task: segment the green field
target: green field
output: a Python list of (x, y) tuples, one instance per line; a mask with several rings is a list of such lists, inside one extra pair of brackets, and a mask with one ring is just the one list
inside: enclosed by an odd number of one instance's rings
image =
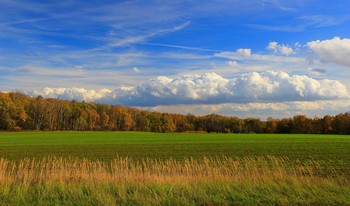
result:
[(179, 160), (189, 157), (200, 158), (204, 156), (222, 156), (233, 157), (256, 156), (267, 156), (288, 157), (291, 159), (296, 159), (303, 160), (312, 158), (318, 160), (338, 161), (341, 160), (350, 164), (350, 136), (332, 135), (312, 135), (290, 134), (182, 134), (174, 133), (169, 134), (155, 133), (129, 132), (11, 132), (0, 133), (0, 157), (13, 160), (20, 159), (27, 157), (33, 157), (38, 158), (50, 155), (68, 157), (82, 157), (94, 160), (99, 159), (99, 160), (108, 161), (118, 156), (136, 159), (148, 158), (167, 159), (171, 157)]
[(0, 137), (0, 205), (350, 205), (350, 136), (331, 135), (257, 134), (169, 134), (133, 132), (1, 132)]

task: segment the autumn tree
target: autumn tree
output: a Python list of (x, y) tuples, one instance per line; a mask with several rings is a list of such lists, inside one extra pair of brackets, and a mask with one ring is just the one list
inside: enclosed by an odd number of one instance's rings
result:
[(31, 126), (32, 129), (36, 130), (45, 129), (45, 125), (46, 127), (48, 123), (48, 112), (47, 110), (49, 105), (46, 99), (45, 100), (42, 96), (38, 96), (30, 101), (28, 105), (27, 104), (26, 109), (28, 116), (28, 122)]
[(328, 116), (330, 115), (328, 115), (324, 116), (321, 120), (320, 118), (321, 129), (321, 133), (328, 134), (334, 133), (333, 132), (333, 125), (334, 117)]
[(128, 131), (131, 129), (132, 123), (132, 119), (130, 115), (130, 114), (127, 113), (126, 109), (120, 106), (115, 106), (113, 107), (112, 107), (109, 113), (109, 125), (111, 130), (124, 131)]
[(16, 124), (14, 116), (15, 116), (15, 110), (16, 112), (15, 106), (13, 103), (13, 102), (8, 93), (0, 93), (0, 129), (2, 130), (6, 130), (15, 128)]
[(186, 116), (178, 114), (170, 114), (170, 117), (176, 129), (176, 132), (179, 132), (190, 131), (194, 130), (194, 126), (193, 125)]
[(348, 113), (341, 113), (343, 114), (339, 114), (334, 117), (334, 121), (333, 122), (332, 127), (337, 134), (350, 134), (350, 114)]
[(305, 134), (309, 133), (313, 133), (313, 127), (312, 120), (308, 118), (304, 115), (297, 115), (293, 117), (292, 122), (293, 130), (292, 128), (292, 133)]
[(271, 117), (269, 117), (266, 122), (266, 130), (265, 128), (266, 133), (275, 133), (277, 129), (278, 121), (280, 120), (276, 119), (275, 119)]
[(276, 131), (278, 133), (282, 133), (286, 134), (287, 133), (291, 133), (293, 128), (292, 121), (290, 118), (284, 118), (279, 121), (278, 120)]
[(250, 133), (262, 133), (264, 129), (264, 125), (262, 121), (260, 119), (256, 118), (248, 118), (244, 120), (245, 124), (245, 132)]

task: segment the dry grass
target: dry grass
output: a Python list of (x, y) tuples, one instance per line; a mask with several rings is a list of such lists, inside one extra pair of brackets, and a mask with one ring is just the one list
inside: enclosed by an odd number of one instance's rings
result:
[(173, 159), (163, 160), (145, 159), (141, 161), (133, 161), (132, 159), (119, 157), (108, 163), (101, 161), (93, 161), (86, 159), (81, 159), (48, 157), (39, 160), (33, 159), (23, 159), (19, 161), (11, 161), (4, 159), (0, 159), (0, 183), (9, 182), (16, 182), (26, 184), (50, 182), (85, 182), (89, 181), (96, 182), (109, 182), (107, 183), (151, 181), (157, 183), (192, 182), (196, 181), (219, 180), (245, 181), (262, 182), (283, 180), (284, 181), (300, 181), (305, 182), (336, 181), (340, 183), (348, 183), (349, 179), (345, 171), (332, 169), (331, 165), (327, 170), (326, 163), (321, 164), (316, 161), (310, 160), (306, 162), (295, 161), (291, 161), (286, 157), (281, 158), (273, 157), (248, 157), (237, 159), (224, 157), (218, 158), (204, 158), (200, 160), (195, 160), (190, 158), (183, 161), (178, 161)]
[(286, 157), (282, 158), (272, 157), (248, 157), (236, 159), (224, 157), (212, 158), (205, 158), (198, 160), (189, 158), (182, 161), (178, 161), (173, 159), (163, 160), (145, 159), (141, 161), (118, 157), (111, 162), (93, 161), (86, 159), (49, 157), (42, 159), (23, 159), (19, 161), (11, 161), (4, 159), (0, 159), (0, 205), (291, 205), (350, 205), (350, 179), (345, 170), (327, 169), (327, 165), (332, 169), (332, 163), (310, 160), (306, 162), (292, 161)]

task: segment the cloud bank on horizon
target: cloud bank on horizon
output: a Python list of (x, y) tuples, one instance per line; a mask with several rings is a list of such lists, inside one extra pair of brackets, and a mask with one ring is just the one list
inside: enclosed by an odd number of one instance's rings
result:
[(166, 112), (205, 114), (213, 112), (228, 115), (288, 116), (301, 113), (311, 116), (319, 114), (331, 114), (350, 111), (349, 89), (350, 85), (350, 17), (348, 13), (350, 2), (339, 0), (335, 0), (331, 3), (319, 0), (305, 0), (286, 1), (278, 0), (224, 1), (220, 0), (202, 1), (172, 0), (161, 2), (155, 0), (145, 1), (76, 1), (44, 2), (37, 0), (0, 1), (0, 91), (22, 91), (28, 94), (56, 98), (81, 100), (141, 107), (152, 110)]
[(28, 93), (35, 96), (40, 95), (45, 97), (84, 101), (91, 101), (101, 103), (146, 107), (163, 105), (210, 104), (235, 103), (267, 102), (306, 101), (348, 99), (350, 97), (345, 85), (336, 80), (322, 79), (324, 80), (318, 80), (302, 75), (290, 75), (284, 72), (267, 71), (259, 73), (256, 72), (246, 73), (234, 78), (226, 78), (214, 73), (207, 73), (200, 75), (186, 75), (173, 79), (163, 76), (158, 77), (133, 87), (121, 87), (114, 90), (105, 89), (97, 90), (89, 90), (82, 88), (45, 88), (42, 90), (37, 90)]

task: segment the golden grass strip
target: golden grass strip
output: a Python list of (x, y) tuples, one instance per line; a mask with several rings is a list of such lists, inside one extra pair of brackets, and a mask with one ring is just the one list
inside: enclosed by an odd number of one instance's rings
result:
[(204, 181), (209, 179), (214, 180), (247, 181), (261, 182), (270, 181), (286, 180), (291, 181), (335, 181), (344, 184), (350, 182), (346, 171), (334, 169), (330, 163), (311, 160), (305, 162), (297, 161), (292, 161), (286, 157), (278, 157), (269, 156), (265, 157), (245, 157), (241, 158), (219, 157), (205, 157), (199, 160), (191, 158), (180, 161), (171, 158), (166, 160), (148, 159), (144, 159), (140, 161), (135, 161), (126, 157), (117, 157), (110, 162), (96, 161), (85, 159), (74, 158), (48, 157), (41, 159), (34, 159), (26, 158), (19, 161), (12, 161), (2, 158), (0, 160), (0, 183), (11, 182), (15, 182), (27, 184), (49, 182), (117, 182), (136, 182), (151, 181), (159, 183), (174, 182)]

